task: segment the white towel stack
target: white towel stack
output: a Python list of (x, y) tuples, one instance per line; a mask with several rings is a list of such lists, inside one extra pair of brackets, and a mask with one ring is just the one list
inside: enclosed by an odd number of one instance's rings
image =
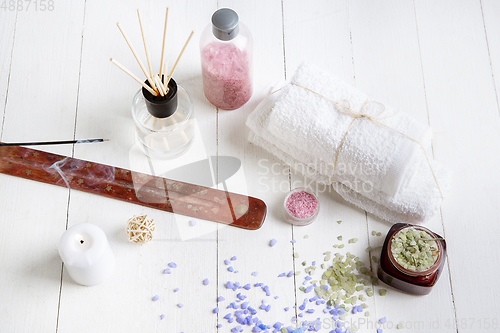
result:
[[(248, 117), (247, 125), (250, 129), (249, 141), (267, 150), (304, 175), (320, 183), (332, 184), (333, 188), (346, 200), (375, 215), (394, 223), (401, 222), (420, 223), (428, 219), (438, 211), (442, 200), (439, 189), (444, 190), (450, 183), (450, 172), (433, 160), (429, 166), (421, 146), (407, 137), (412, 138), (426, 147), (430, 144), (432, 134), (430, 128), (387, 106), (371, 101), (362, 93), (355, 88), (309, 64), (303, 63), (299, 67), (290, 83), (285, 85), (277, 92), (264, 99)], [(358, 118), (349, 130), (354, 117), (338, 111), (340, 107), (332, 101), (347, 105), (346, 100), (352, 111), (372, 116), (387, 127), (381, 126), (368, 118)], [(432, 172), (437, 176), (439, 188), (436, 184)]]

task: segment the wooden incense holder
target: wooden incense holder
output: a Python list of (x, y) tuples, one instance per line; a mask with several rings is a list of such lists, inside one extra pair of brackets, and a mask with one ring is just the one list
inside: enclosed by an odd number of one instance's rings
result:
[(163, 178), (116, 167), (54, 154), (22, 147), (0, 147), (0, 173), (78, 190), (169, 212), (230, 225), (249, 230), (258, 230), (264, 222), (267, 211), (267, 205), (260, 199), (243, 195)]

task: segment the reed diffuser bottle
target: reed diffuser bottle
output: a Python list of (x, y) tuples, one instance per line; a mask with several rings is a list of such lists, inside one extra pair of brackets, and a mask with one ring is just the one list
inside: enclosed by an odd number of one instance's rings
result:
[(168, 86), (167, 94), (164, 96), (155, 96), (143, 87), (135, 96), (132, 103), (132, 113), (136, 128), (136, 134), (142, 149), (147, 156), (158, 158), (173, 158), (178, 156), (188, 150), (193, 141), (195, 130), (193, 111), (193, 105), (187, 91), (181, 86), (176, 83), (174, 79), (171, 79)]
[(252, 79), (253, 40), (250, 32), (246, 26), (240, 22), (236, 12), (228, 8), (221, 8), (214, 13), (210, 24), (206, 27), (201, 36), (200, 45), (202, 72), (204, 93), (209, 102), (220, 109), (229, 110), (237, 109), (244, 105), (250, 98), (253, 92)]
[(142, 88), (134, 97), (132, 104), (132, 114), (136, 127), (137, 137), (145, 154), (151, 157), (164, 158), (173, 158), (183, 153), (191, 146), (195, 131), (195, 125), (193, 117), (193, 106), (190, 98), (186, 90), (175, 82), (172, 76), (194, 32), (191, 32), (167, 77), (167, 67), (165, 59), (165, 48), (169, 7), (166, 7), (162, 48), (159, 73), (153, 72), (150, 55), (143, 28), (140, 10), (137, 11), (148, 67), (143, 64), (130, 40), (121, 25), (117, 23), (118, 27), (139, 65), (146, 78), (144, 83), (129, 70), (112, 58), (109, 60), (140, 84)]

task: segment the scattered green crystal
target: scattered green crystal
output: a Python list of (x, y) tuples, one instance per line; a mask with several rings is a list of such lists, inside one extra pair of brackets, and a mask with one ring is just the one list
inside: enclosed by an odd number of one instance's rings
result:
[(297, 252), (296, 251), (293, 255), (294, 258), (298, 258), (299, 256)]
[(380, 288), (379, 293), (381, 296), (385, 296), (387, 294), (387, 290), (385, 289), (381, 289)]
[(382, 233), (381, 232), (377, 232), (376, 235), (377, 236), (382, 236)]
[(302, 266), (306, 266), (306, 261), (303, 261), (302, 264)]
[(356, 238), (353, 238), (349, 239), (348, 243), (355, 243), (359, 240)]
[(344, 244), (341, 244), (337, 247), (340, 248), (344, 248)]
[(404, 327), (404, 326), (403, 322), (401, 322), (395, 327), (398, 329), (403, 329)]
[(342, 235), (340, 235), (336, 238), (340, 241), (342, 241)]
[(307, 239), (309, 236), (308, 235), (304, 235), (304, 239)]
[(338, 220), (337, 223), (340, 224), (343, 222), (340, 220)]

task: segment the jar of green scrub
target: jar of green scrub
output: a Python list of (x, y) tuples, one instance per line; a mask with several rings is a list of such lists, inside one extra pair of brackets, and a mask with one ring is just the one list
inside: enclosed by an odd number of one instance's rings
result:
[(382, 250), (380, 264), (378, 271), (378, 275), (381, 280), (387, 284), (395, 288), (411, 294), (424, 295), (428, 294), (436, 283), (442, 271), (444, 265), (446, 254), (446, 244), (443, 238), (426, 228), (420, 226), (402, 223), (397, 223), (389, 231), (386, 237)]

